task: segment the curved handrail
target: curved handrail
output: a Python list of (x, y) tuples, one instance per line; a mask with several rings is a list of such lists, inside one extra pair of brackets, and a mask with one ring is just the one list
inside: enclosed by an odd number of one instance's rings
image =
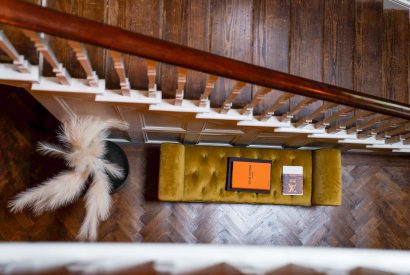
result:
[(308, 79), (224, 57), (159, 39), (132, 32), (116, 27), (56, 11), (36, 5), (14, 0), (1, 0), (0, 5), (0, 23), (3, 23), (64, 38), (83, 42), (110, 49), (199, 71), (283, 91), (310, 97), (348, 106), (410, 120), (410, 105), (401, 103)]

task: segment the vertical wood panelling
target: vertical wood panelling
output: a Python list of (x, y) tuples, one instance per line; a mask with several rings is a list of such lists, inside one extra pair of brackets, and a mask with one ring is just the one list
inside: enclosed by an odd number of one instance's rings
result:
[[(252, 1), (244, 0), (229, 0), (225, 1), (212, 1), (211, 14), (211, 52), (220, 55), (251, 63), (252, 61), (252, 20), (253, 16), (252, 7)], [(235, 82), (230, 80), (220, 79), (216, 85), (217, 93), (211, 94), (211, 105), (219, 108), (229, 94)], [(251, 89), (249, 84), (236, 99), (233, 105), (235, 107), (244, 107), (251, 99)]]
[[(174, 1), (164, 1), (163, 11), (162, 28), (163, 29), (162, 38), (173, 42), (202, 50), (209, 51), (210, 38), (210, 1), (203, 0), (199, 1), (191, 0), (178, 0)], [(206, 74), (193, 71), (189, 71), (187, 77), (188, 81), (184, 89), (184, 98), (198, 100), (204, 89), (207, 76)], [(160, 87), (163, 93), (163, 97), (168, 98), (174, 98), (177, 85), (177, 74), (176, 67), (163, 64), (161, 66), (161, 83)]]
[(408, 38), (409, 26), (408, 21), (409, 15), (408, 11), (400, 10), (386, 10), (383, 14), (383, 29), (384, 33), (382, 46), (383, 56), (383, 96), (387, 98), (402, 102), (407, 104), (408, 96)]
[[(63, 12), (75, 15), (100, 22), (104, 22), (105, 12), (105, 0), (74, 0), (72, 1), (47, 1), (47, 7)], [(64, 39), (51, 36), (46, 36), (49, 43), (57, 58), (66, 68), (72, 77), (84, 78), (87, 76), (76, 59), (75, 54)], [(104, 78), (104, 58), (105, 50), (88, 44), (86, 47), (92, 67), (100, 78)], [(45, 75), (53, 75), (50, 68), (47, 63), (45, 67)]]
[(377, 96), (383, 96), (382, 87), (381, 61), (382, 59), (382, 48), (383, 20), (383, 3), (379, 0), (356, 0), (356, 17), (354, 63), (354, 89), (365, 93)]
[[(188, 5), (187, 24), (188, 46), (209, 52), (210, 42), (210, 10), (211, 2), (207, 0), (191, 0)], [(207, 74), (190, 70), (188, 72), (187, 81), (185, 89), (185, 98), (198, 100), (203, 92), (204, 91), (207, 78)]]
[[(289, 46), (290, 3), (290, 0), (276, 0), (272, 1), (266, 0), (256, 0), (253, 7), (254, 11), (253, 36), (253, 63), (257, 65), (285, 72), (289, 71), (288, 64), (289, 60), (288, 56)], [(260, 104), (255, 107), (254, 114), (260, 114), (272, 105), (280, 95), (281, 91), (273, 91), (266, 95)], [(257, 89), (253, 89), (253, 95), (256, 93)], [(285, 106), (286, 111), (289, 106)]]
[[(173, 0), (171, 1), (164, 1), (163, 9), (162, 30), (162, 39), (180, 44), (187, 45), (187, 28), (188, 0)], [(174, 98), (177, 86), (177, 67), (165, 64), (161, 64), (161, 82), (160, 88), (162, 91), (163, 98)]]
[[(327, 83), (346, 88), (353, 89), (353, 55), (355, 36), (355, 7), (350, 0), (326, 0), (324, 9), (323, 58), (323, 81)], [(327, 112), (327, 115), (331, 115), (344, 107), (340, 106)]]
[[(323, 16), (324, 0), (318, 0), (306, 1), (298, 0), (292, 0), (291, 3), (290, 46), (290, 73), (322, 82), (322, 67), (323, 63), (322, 59), (323, 55)], [(305, 108), (296, 116), (296, 120), (304, 116), (320, 106), (322, 102), (317, 102)], [(290, 103), (292, 108), (295, 106), (304, 98), (301, 96), (296, 96), (292, 98)]]
[[(137, 1), (131, 0), (117, 1), (113, 0), (109, 0), (107, 6), (107, 16), (106, 23), (132, 31), (155, 37), (160, 37), (160, 28), (162, 9), (162, 0), (141, 0)], [(131, 87), (135, 89), (142, 89), (147, 90), (148, 88), (147, 65), (144, 60), (136, 56), (124, 55), (124, 59), (127, 75), (130, 81)], [(118, 78), (113, 69), (113, 64), (111, 59), (107, 54), (106, 61), (106, 69), (105, 73), (107, 81), (107, 86), (111, 88), (119, 88)]]

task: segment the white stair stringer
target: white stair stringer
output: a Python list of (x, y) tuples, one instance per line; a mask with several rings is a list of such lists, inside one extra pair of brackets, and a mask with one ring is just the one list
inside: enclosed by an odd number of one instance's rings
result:
[(280, 133), (293, 133), (298, 134), (296, 133), (307, 134), (325, 134), (326, 132), (326, 130), (322, 128), (315, 128), (313, 124), (308, 124), (302, 127), (295, 127), (292, 123), (292, 126), (290, 127), (285, 127), (275, 128), (274, 131)]
[(122, 90), (105, 90), (103, 93), (96, 95), (95, 100), (97, 102), (123, 103), (142, 104), (157, 104), (161, 103), (161, 91), (155, 91), (155, 97), (151, 97), (148, 95), (153, 93), (148, 91), (130, 90), (130, 96), (122, 95)]
[(27, 82), (34, 82), (34, 83), (39, 81), (39, 70), (38, 66), (33, 66), (33, 64), (30, 68), (30, 72), (28, 73), (23, 73), (16, 70), (15, 65), (6, 63), (0, 63), (0, 81), (2, 80), (6, 81)]
[(180, 105), (175, 105), (175, 99), (164, 99), (159, 103), (150, 105), (149, 110), (152, 111), (174, 112), (189, 113), (202, 113), (209, 112), (209, 106), (205, 107), (200, 107), (199, 100), (191, 100), (181, 99)]
[(98, 80), (98, 86), (96, 87), (89, 86), (88, 79), (79, 79), (71, 78), (70, 84), (66, 85), (61, 85), (57, 77), (40, 77), (38, 83), (33, 83), (31, 88), (33, 91), (52, 92), (72, 94), (103, 94), (105, 89), (105, 80), (102, 79)]
[[(324, 111), (334, 107), (332, 103), (328, 103), (294, 124), (290, 121), (292, 117), (315, 99), (307, 98), (285, 115), (275, 117), (274, 113), (294, 95), (284, 93), (262, 116), (253, 116), (253, 109), (271, 89), (261, 87), (250, 103), (240, 109), (231, 108), (234, 100), (247, 84), (238, 82), (220, 108), (211, 108), (209, 97), (215, 86), (218, 76), (209, 76), (204, 92), (198, 100), (184, 99), (184, 87), (186, 83), (186, 69), (179, 69), (177, 96), (172, 99), (162, 99), (162, 93), (156, 88), (156, 62), (147, 60), (148, 87), (141, 90), (132, 89), (125, 71), (125, 64), (120, 53), (112, 52), (116, 72), (120, 78), (120, 89), (106, 89), (104, 79), (98, 79), (82, 45), (73, 43), (77, 57), (88, 77), (84, 79), (71, 78), (41, 35), (33, 32), (27, 32), (37, 49), (52, 66), (56, 77), (44, 77), (40, 75), (39, 66), (33, 65), (23, 68), (25, 57), (18, 54), (7, 40), (3, 39), (3, 46), (15, 62), (11, 63), (0, 63), (0, 83), (17, 86), (25, 88), (56, 117), (61, 120), (74, 114), (81, 115), (95, 115), (107, 119), (119, 119), (130, 122), (131, 128), (128, 133), (132, 142), (160, 143), (165, 142), (181, 142), (227, 146), (244, 145), (250, 147), (259, 147), (278, 148), (284, 145), (294, 144), (301, 148), (312, 148), (323, 140), (336, 146), (378, 150), (388, 150), (395, 153), (410, 153), (410, 146), (408, 136), (398, 137), (401, 132), (409, 132), (408, 126), (403, 126), (404, 122), (391, 127), (388, 132), (379, 131), (377, 136), (373, 134), (364, 136), (360, 132), (380, 120), (380, 116), (369, 120), (364, 124), (354, 126), (347, 129), (339, 127), (332, 133), (332, 127), (326, 129), (331, 121), (335, 120), (345, 113), (352, 112), (352, 108), (348, 107), (323, 120), (314, 124), (313, 120)], [(357, 114), (352, 123), (361, 118)]]
[(280, 121), (277, 116), (272, 116), (267, 119), (268, 120), (263, 120), (263, 118), (261, 117), (254, 117), (253, 116), (251, 120), (246, 120), (240, 121), (236, 124), (239, 126), (258, 127), (277, 128), (282, 127), (289, 128), (287, 127), (292, 127), (292, 125), (290, 121)]
[(254, 119), (252, 114), (241, 114), (241, 109), (230, 109), (228, 110), (224, 113), (221, 112), (221, 109), (217, 108), (212, 108), (208, 110), (210, 111), (208, 112), (200, 113), (196, 115), (197, 120), (198, 119), (219, 120), (246, 121)]
[(370, 137), (362, 139), (357, 139), (359, 138), (353, 139), (344, 139), (338, 140), (338, 143), (351, 144), (361, 144), (365, 145), (372, 144), (376, 144), (378, 145), (385, 144), (385, 141), (383, 140), (377, 140), (374, 136), (370, 136)]
[(387, 144), (383, 143), (379, 144), (370, 144), (366, 146), (366, 148), (375, 149), (384, 149), (401, 150), (410, 150), (410, 145), (407, 145), (403, 144), (403, 141), (402, 141), (395, 143), (391, 144)]
[(337, 139), (337, 140), (341, 139), (345, 140), (346, 139), (357, 139), (357, 135), (355, 134), (348, 134), (346, 130), (340, 130), (340, 131), (333, 133), (317, 133), (308, 135), (308, 138), (317, 139)]

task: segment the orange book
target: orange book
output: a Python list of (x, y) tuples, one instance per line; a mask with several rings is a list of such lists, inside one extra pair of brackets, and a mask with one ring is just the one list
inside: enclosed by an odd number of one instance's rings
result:
[(272, 162), (269, 160), (247, 159), (243, 158), (232, 158), (228, 158), (227, 188), (227, 190), (242, 191), (264, 193), (269, 193), (271, 186), (271, 170)]

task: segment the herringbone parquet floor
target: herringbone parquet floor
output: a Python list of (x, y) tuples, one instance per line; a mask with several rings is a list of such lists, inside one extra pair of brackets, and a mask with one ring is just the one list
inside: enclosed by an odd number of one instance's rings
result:
[[(131, 171), (129, 184), (112, 197), (114, 201), (110, 219), (101, 225), (100, 232), (100, 241), (169, 242), (280, 245), (391, 248), (410, 249), (410, 158), (345, 154), (343, 158), (343, 205), (339, 207), (309, 207), (191, 203), (168, 203), (158, 202), (155, 197), (158, 177), (159, 147), (152, 145), (122, 145), (130, 160)], [(51, 213), (36, 217), (28, 212), (16, 215), (9, 213), (6, 207), (7, 201), (20, 191), (28, 187), (33, 186), (60, 169), (62, 164), (36, 155), (33, 146), (37, 140), (51, 139), (57, 123), (38, 103), (27, 109), (27, 103), (32, 104), (32, 100), (28, 94), (2, 93), (0, 103), (0, 153), (0, 241), (37, 241), (56, 240), (67, 241), (74, 240), (80, 225), (84, 213), (82, 200), (72, 205)], [(15, 102), (12, 106), (2, 102)]]

